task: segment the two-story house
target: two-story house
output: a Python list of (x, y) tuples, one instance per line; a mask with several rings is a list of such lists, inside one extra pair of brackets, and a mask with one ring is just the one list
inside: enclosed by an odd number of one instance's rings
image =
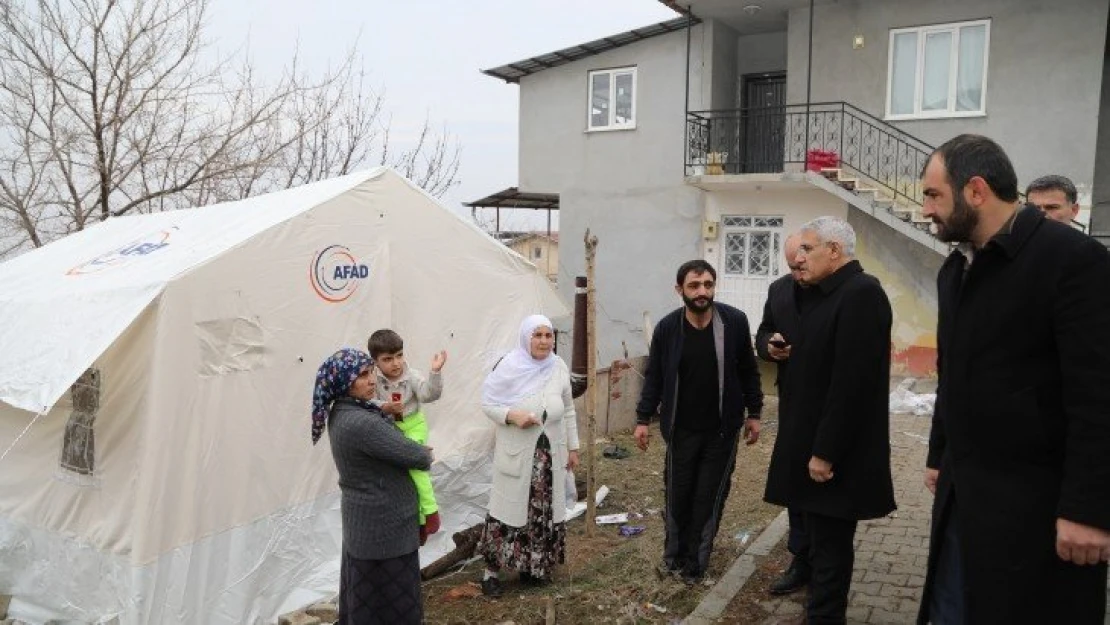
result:
[[(761, 317), (767, 285), (786, 270), (780, 247), (784, 236), (815, 216), (835, 215), (848, 219), (857, 230), (860, 262), (883, 281), (895, 309), (895, 363), (906, 373), (929, 373), (935, 360), (935, 273), (950, 248), (933, 237), (920, 213), (919, 173), (933, 147), (963, 131), (985, 134), (999, 140), (1014, 160), (1021, 185), (1050, 172), (1074, 179), (1094, 235), (1110, 229), (1110, 146), (1110, 124), (1099, 126), (1100, 112), (1110, 106), (1110, 81), (1106, 81), (1108, 0), (745, 0), (664, 1), (680, 14), (675, 19), (490, 69), (484, 73), (520, 85), (519, 192), (557, 194), (564, 243), (559, 263), (561, 275), (583, 275), (583, 232), (588, 228), (599, 237), (597, 272), (599, 361), (646, 352), (649, 325), (679, 304), (672, 289), (675, 268), (683, 261), (701, 256), (718, 267), (718, 299), (742, 308), (756, 327)], [(561, 280), (563, 295), (570, 300), (572, 285)]]

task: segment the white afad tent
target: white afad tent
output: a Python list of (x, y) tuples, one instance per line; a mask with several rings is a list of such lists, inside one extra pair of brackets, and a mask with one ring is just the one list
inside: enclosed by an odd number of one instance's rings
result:
[(432, 470), (445, 528), (421, 552), (425, 565), (452, 547), (449, 534), (483, 519), (488, 498), (493, 427), (480, 411), (480, 386), (496, 355), (513, 346), (520, 320), (536, 311), (561, 318), (568, 312), (547, 279), (533, 265), (451, 212), (392, 170), (379, 169), (236, 202), (196, 209), (111, 219), (0, 265), (0, 595), (10, 595), (9, 617), (30, 622), (218, 624), (275, 623), (278, 615), (336, 592), (341, 541), (337, 478), (326, 436), (314, 447), (310, 439), (310, 406), (315, 371), (340, 346), (364, 347), (371, 331), (390, 326), (402, 335), (409, 364), (425, 371), (434, 351), (448, 350), (443, 399), (426, 407), (437, 461)]

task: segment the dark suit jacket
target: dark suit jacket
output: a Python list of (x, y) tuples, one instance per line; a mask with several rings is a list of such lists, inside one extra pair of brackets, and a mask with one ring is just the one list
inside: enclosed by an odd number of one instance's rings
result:
[(770, 285), (762, 319), (756, 333), (755, 343), (757, 352), (761, 359), (777, 364), (777, 377), (776, 384), (780, 390), (780, 401), (789, 362), (771, 359), (768, 349), (768, 339), (777, 332), (781, 334), (789, 343), (798, 331), (800, 319), (795, 300), (795, 282), (791, 274), (777, 279)]
[(1105, 604), (1106, 566), (1080, 567), (1064, 563), (1055, 553), (1055, 525), (1057, 517), (1110, 530), (1110, 322), (1110, 255), (1100, 243), (1065, 225), (1048, 221), (1032, 206), (1019, 210), (1011, 224), (976, 253), (969, 267), (963, 252), (952, 252), (938, 274), (938, 396), (932, 427), (928, 465), (941, 470), (934, 508), (934, 529), (925, 602), (932, 590), (939, 522), (955, 497), (963, 558), (969, 623), (1101, 623)]

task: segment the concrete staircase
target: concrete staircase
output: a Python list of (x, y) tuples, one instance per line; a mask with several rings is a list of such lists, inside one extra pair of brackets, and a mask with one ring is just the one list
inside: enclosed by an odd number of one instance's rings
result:
[(932, 221), (921, 214), (921, 206), (907, 199), (895, 195), (887, 189), (868, 186), (861, 183), (859, 178), (851, 176), (842, 168), (822, 168), (819, 173), (827, 180), (869, 202), (875, 207), (886, 211), (890, 214), (920, 230), (932, 234), (931, 229)]

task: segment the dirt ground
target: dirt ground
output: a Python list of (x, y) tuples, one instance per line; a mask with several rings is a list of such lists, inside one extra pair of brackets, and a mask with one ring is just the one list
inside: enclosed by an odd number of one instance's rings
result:
[[(584, 515), (568, 523), (567, 563), (556, 571), (554, 584), (540, 589), (525, 589), (512, 579), (504, 579), (505, 595), (496, 601), (481, 596), (477, 585), (483, 566), (478, 560), (462, 569), (425, 583), (425, 616), (428, 624), (498, 624), (510, 622), (520, 625), (544, 623), (550, 601), (559, 623), (674, 623), (691, 612), (712, 584), (781, 510), (762, 501), (766, 472), (776, 432), (777, 405), (774, 397), (768, 397), (761, 440), (751, 448), (742, 446), (708, 572), (710, 584), (689, 588), (677, 581), (659, 579), (653, 571), (662, 554), (663, 524), (660, 512), (663, 505), (662, 473), (664, 449), (656, 426), (648, 452), (636, 450), (630, 431), (620, 433), (596, 447), (598, 474), (597, 485), (609, 485), (610, 493), (597, 514), (640, 513), (644, 518), (629, 523), (647, 526), (641, 535), (622, 538), (615, 525), (596, 526), (593, 537), (586, 537)], [(629, 458), (618, 460), (601, 458), (601, 450), (611, 441), (633, 452)]]
[(803, 608), (806, 594), (804, 590), (789, 595), (792, 610), (784, 612), (782, 602), (771, 602), (772, 597), (767, 590), (771, 584), (789, 565), (792, 555), (787, 551), (784, 539), (768, 555), (756, 558), (756, 569), (745, 585), (729, 605), (719, 621), (723, 623), (741, 623), (758, 625), (789, 614), (799, 613)]

